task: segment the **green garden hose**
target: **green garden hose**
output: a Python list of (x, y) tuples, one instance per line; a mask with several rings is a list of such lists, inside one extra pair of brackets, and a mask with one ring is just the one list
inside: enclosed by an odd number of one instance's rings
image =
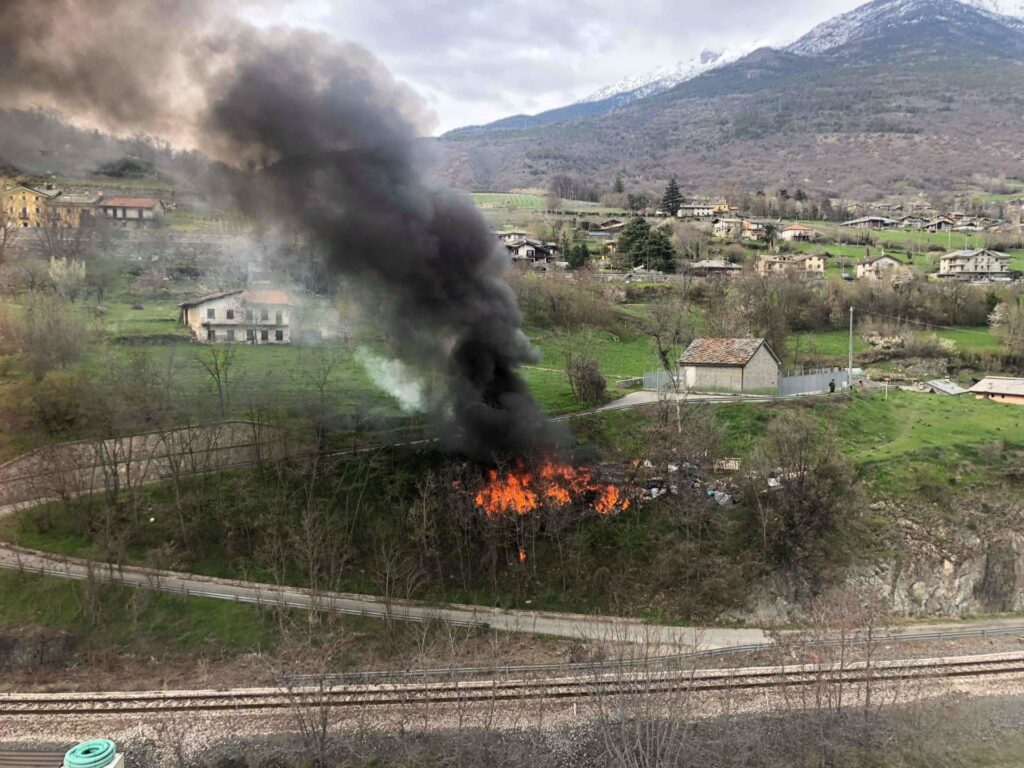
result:
[(64, 768), (104, 768), (113, 762), (116, 754), (116, 748), (112, 741), (105, 739), (94, 739), (79, 744), (68, 751), (65, 755), (63, 764)]

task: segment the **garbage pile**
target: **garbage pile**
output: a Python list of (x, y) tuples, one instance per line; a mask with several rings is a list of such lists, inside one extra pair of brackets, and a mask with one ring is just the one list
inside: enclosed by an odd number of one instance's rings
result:
[[(734, 506), (737, 502), (738, 488), (734, 482), (724, 478), (712, 477), (698, 465), (690, 462), (667, 462), (662, 469), (649, 460), (645, 459), (637, 464), (638, 474), (644, 479), (638, 479), (637, 484), (639, 491), (636, 498), (640, 504), (656, 500), (668, 494), (675, 495), (686, 493), (707, 499), (722, 507)], [(739, 470), (739, 459), (724, 459), (713, 463), (711, 472), (733, 472)]]

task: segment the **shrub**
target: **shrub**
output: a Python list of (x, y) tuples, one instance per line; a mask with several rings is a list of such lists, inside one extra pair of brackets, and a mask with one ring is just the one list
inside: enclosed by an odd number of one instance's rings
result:
[(90, 340), (91, 332), (81, 315), (73, 310), (65, 300), (57, 296), (39, 293), (31, 293), (26, 296), (20, 317), (10, 325), (17, 349), (24, 355), (28, 369), (39, 379), (52, 369), (63, 367), (79, 359)]

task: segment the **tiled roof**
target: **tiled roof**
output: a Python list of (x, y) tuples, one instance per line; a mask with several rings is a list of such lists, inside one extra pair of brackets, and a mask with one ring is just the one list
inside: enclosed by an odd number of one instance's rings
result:
[(1024, 396), (1024, 378), (1015, 378), (990, 376), (983, 379), (969, 389), (970, 392), (978, 394), (994, 394), (1005, 395)]
[(695, 339), (685, 351), (678, 362), (684, 365), (708, 365), (741, 366), (746, 365), (765, 341), (761, 338), (735, 338), (713, 339)]
[(179, 303), (178, 307), (187, 307), (194, 306), (213, 300), (241, 292), (244, 289), (231, 289), (233, 290), (223, 291), (206, 295), (195, 299)]
[(958, 395), (966, 393), (968, 391), (949, 379), (939, 379), (926, 382), (926, 386), (939, 391), (945, 394), (952, 395)]
[(245, 302), (256, 304), (295, 306), (295, 302), (284, 292), (279, 290), (259, 290), (245, 289), (242, 297)]
[(810, 232), (814, 231), (810, 228), (798, 223), (795, 223), (787, 227), (786, 227), (784, 231), (802, 231)]
[(126, 207), (139, 208), (153, 208), (161, 202), (158, 199), (149, 197), (111, 197), (102, 199), (100, 204), (104, 206)]
[(236, 289), (209, 294), (199, 298), (180, 303), (179, 307), (190, 307), (199, 305), (209, 301), (239, 293), (243, 294), (242, 298), (244, 302), (259, 305), (271, 305), (296, 306), (295, 302), (285, 292), (278, 290), (257, 290), (245, 288), (247, 289)]
[(84, 194), (62, 194), (55, 200), (55, 204), (64, 205), (76, 204), (87, 205), (92, 205), (99, 201), (100, 197), (96, 195)]
[(692, 268), (699, 269), (718, 269), (739, 270), (742, 268), (735, 264), (722, 260), (709, 259), (699, 261), (692, 264)]

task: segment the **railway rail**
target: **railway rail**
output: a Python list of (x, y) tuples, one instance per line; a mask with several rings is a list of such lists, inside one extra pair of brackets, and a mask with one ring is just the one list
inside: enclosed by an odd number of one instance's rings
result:
[(821, 684), (884, 684), (908, 681), (1024, 676), (1024, 653), (882, 662), (869, 665), (861, 661), (842, 668), (823, 668), (812, 665), (734, 669), (707, 669), (653, 673), (634, 673), (565, 678), (447, 682), (443, 683), (351, 685), (321, 687), (175, 691), (114, 692), (73, 694), (0, 694), (0, 717), (35, 716), (74, 716), (190, 712), (234, 712), (281, 709), (300, 705), (337, 708), (386, 707), (400, 705), (465, 705), (511, 701), (584, 699), (609, 696), (650, 695), (690, 692), (752, 691), (803, 687)]

